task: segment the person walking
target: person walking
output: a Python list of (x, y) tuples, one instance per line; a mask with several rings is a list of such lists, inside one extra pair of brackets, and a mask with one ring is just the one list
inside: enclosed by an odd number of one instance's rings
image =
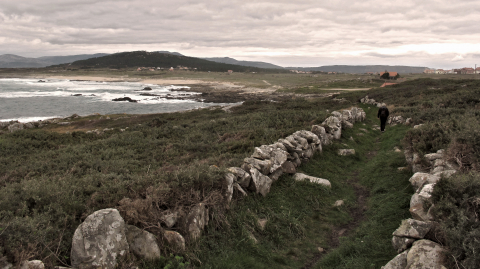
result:
[(386, 121), (387, 121), (389, 114), (388, 108), (385, 106), (381, 106), (378, 111), (377, 118), (379, 118), (381, 122), (381, 132), (384, 132), (385, 130)]

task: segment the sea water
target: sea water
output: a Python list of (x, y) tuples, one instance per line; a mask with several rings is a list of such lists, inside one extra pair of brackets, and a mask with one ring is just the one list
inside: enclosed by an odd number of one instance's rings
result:
[[(205, 103), (192, 100), (198, 93), (187, 92), (180, 90), (190, 87), (179, 85), (164, 86), (134, 82), (101, 82), (52, 79), (47, 80), (29, 79), (17, 79), (0, 79), (0, 121), (17, 120), (21, 122), (26, 122), (42, 120), (50, 118), (61, 118), (76, 114), (84, 116), (96, 113), (103, 114), (139, 114), (160, 113), (181, 111), (223, 104)], [(114, 98), (130, 97), (138, 102), (118, 101), (112, 101)], [(142, 96), (141, 93), (146, 93), (157, 96)], [(146, 87), (150, 87), (152, 91), (142, 91)], [(188, 100), (179, 100), (181, 97)]]

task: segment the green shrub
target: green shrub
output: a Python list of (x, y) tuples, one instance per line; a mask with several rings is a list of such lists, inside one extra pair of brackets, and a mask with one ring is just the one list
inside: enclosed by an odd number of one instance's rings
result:
[(434, 205), (434, 214), (442, 224), (442, 228), (446, 235), (448, 249), (450, 255), (448, 256), (450, 264), (449, 268), (453, 268), (459, 265), (463, 268), (477, 268), (480, 263), (480, 255), (478, 251), (480, 248), (480, 223), (479, 219), (480, 211), (480, 174), (474, 172), (467, 174), (457, 175), (447, 179), (441, 179), (435, 186), (432, 198)]

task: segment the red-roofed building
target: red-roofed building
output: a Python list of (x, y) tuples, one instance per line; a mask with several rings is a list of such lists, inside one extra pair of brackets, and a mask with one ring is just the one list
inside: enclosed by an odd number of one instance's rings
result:
[(428, 74), (434, 74), (435, 72), (435, 70), (433, 69), (425, 69), (423, 73)]
[(396, 72), (391, 72), (385, 71), (387, 72), (382, 72), (380, 73), (380, 77), (386, 73), (390, 74), (389, 75), (389, 79), (395, 79), (397, 77), (398, 73)]

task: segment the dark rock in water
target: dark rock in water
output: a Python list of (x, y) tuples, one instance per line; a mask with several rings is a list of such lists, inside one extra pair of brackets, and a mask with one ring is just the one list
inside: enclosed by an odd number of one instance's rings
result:
[(82, 96), (82, 94), (72, 94), (72, 96)]
[(40, 83), (46, 82), (44, 80), (40, 80), (37, 82), (42, 82)]
[(150, 87), (146, 87), (141, 90), (134, 90), (137, 91), (150, 91), (153, 89)]
[(142, 96), (160, 96), (160, 95), (148, 93), (142, 93), (138, 95)]
[(138, 102), (138, 100), (134, 100), (129, 97), (123, 97), (121, 98), (116, 98), (111, 100), (114, 101), (121, 101), (136, 102), (134, 103)]

